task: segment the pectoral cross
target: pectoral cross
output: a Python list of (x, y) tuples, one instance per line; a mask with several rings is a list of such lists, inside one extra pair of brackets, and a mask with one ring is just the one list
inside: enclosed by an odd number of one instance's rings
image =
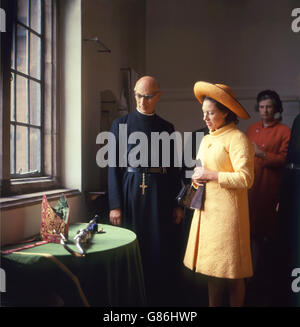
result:
[(141, 188), (142, 188), (142, 195), (146, 194), (145, 193), (145, 188), (149, 187), (145, 184), (145, 173), (142, 173), (142, 184), (138, 186)]

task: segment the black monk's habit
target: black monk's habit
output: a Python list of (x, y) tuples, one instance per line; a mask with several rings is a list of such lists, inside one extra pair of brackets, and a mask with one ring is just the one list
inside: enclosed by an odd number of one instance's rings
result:
[[(122, 213), (122, 226), (132, 230), (137, 234), (143, 260), (154, 265), (161, 262), (161, 258), (167, 258), (172, 250), (173, 231), (172, 212), (175, 205), (175, 198), (180, 189), (180, 184), (179, 169), (174, 167), (174, 142), (170, 141), (170, 167), (167, 167), (167, 174), (145, 173), (144, 178), (144, 184), (147, 186), (142, 194), (143, 172), (128, 172), (126, 168), (120, 168), (118, 164), (119, 160), (118, 156), (119, 146), (119, 124), (127, 124), (127, 162), (129, 163), (128, 155), (132, 149), (136, 147), (139, 142), (136, 144), (128, 144), (128, 138), (131, 133), (136, 132), (144, 132), (147, 136), (148, 149), (143, 149), (143, 151), (148, 151), (148, 167), (151, 167), (151, 132), (167, 132), (170, 136), (174, 131), (173, 125), (155, 114), (151, 116), (144, 115), (136, 110), (128, 115), (116, 119), (112, 124), (111, 131), (116, 137), (117, 145), (116, 149), (117, 167), (109, 167), (108, 172), (108, 190), (110, 210), (121, 207)], [(162, 167), (162, 145), (160, 141), (159, 149), (155, 148), (159, 155), (159, 166)]]

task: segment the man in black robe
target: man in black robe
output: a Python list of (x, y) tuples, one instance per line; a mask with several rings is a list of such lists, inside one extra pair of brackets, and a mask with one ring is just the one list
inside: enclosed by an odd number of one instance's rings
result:
[[(182, 209), (176, 205), (175, 198), (180, 189), (180, 170), (174, 166), (176, 149), (172, 140), (169, 144), (167, 149), (162, 147), (162, 142), (153, 147), (151, 140), (153, 133), (166, 133), (170, 136), (174, 131), (173, 125), (160, 117), (155, 112), (155, 107), (161, 95), (158, 84), (154, 78), (149, 76), (143, 76), (136, 84), (134, 91), (138, 110), (116, 119), (112, 124), (111, 131), (115, 136), (116, 140), (117, 157), (116, 167), (108, 167), (108, 191), (110, 211), (110, 222), (115, 225), (124, 227), (133, 230), (137, 235), (140, 246), (149, 305), (171, 304), (163, 302), (163, 295), (170, 290), (163, 290), (163, 286), (169, 285), (166, 281), (170, 281), (175, 272), (171, 270), (178, 255), (180, 240), (175, 240), (179, 233), (174, 222), (179, 223), (184, 215)], [(163, 156), (168, 151), (170, 155), (170, 162), (163, 162)], [(140, 144), (135, 139), (129, 140), (134, 134), (141, 137)], [(156, 165), (152, 161), (153, 157), (157, 159)], [(124, 148), (124, 152), (118, 150), (120, 146)], [(135, 148), (141, 151), (134, 152)]]
[(278, 221), (280, 233), (280, 238), (278, 242), (276, 251), (277, 257), (277, 262), (274, 262), (275, 272), (277, 272), (277, 282), (275, 286), (276, 293), (275, 304), (282, 306), (300, 306), (300, 114), (298, 114), (293, 123), (286, 160), (286, 164), (283, 175), (280, 190), (280, 197), (278, 215)]

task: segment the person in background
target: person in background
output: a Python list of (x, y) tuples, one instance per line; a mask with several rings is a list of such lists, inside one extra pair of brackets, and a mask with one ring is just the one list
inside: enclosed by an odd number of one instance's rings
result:
[(278, 215), (278, 229), (280, 232), (280, 242), (277, 242), (276, 261), (280, 263), (277, 268), (278, 272), (276, 284), (275, 305), (284, 306), (300, 306), (300, 294), (299, 290), (300, 284), (299, 278), (300, 256), (299, 238), (300, 228), (300, 141), (300, 114), (298, 114), (293, 123), (291, 133), (285, 167), (280, 188)]
[(223, 306), (223, 296), (226, 291), (230, 306), (243, 306), (245, 296), (245, 278), (252, 276), (252, 266), (250, 246), (250, 236), (248, 202), (248, 189), (252, 185), (254, 177), (253, 163), (254, 159), (254, 149), (245, 134), (238, 130), (236, 126), (237, 118), (248, 119), (249, 115), (237, 100), (232, 91), (228, 86), (220, 84), (213, 84), (206, 82), (197, 82), (194, 87), (195, 96), (202, 105), (204, 119), (209, 131), (209, 135), (204, 136), (198, 152), (197, 159), (201, 159), (202, 167), (196, 167), (192, 179), (195, 186), (206, 183), (204, 208), (200, 210), (195, 210), (190, 230), (184, 261), (184, 265), (195, 272), (207, 276), (209, 304), (211, 306)]
[(279, 200), (279, 189), (283, 170), (285, 163), (290, 135), (290, 129), (285, 125), (280, 123), (283, 110), (281, 99), (275, 91), (269, 90), (264, 90), (257, 95), (257, 101), (255, 109), (260, 113), (261, 120), (249, 126), (246, 133), (255, 148), (255, 156), (254, 163), (255, 177), (253, 186), (249, 191), (249, 205), (251, 232), (251, 239), (254, 270), (254, 277), (252, 281), (253, 292), (257, 295), (260, 294), (257, 298), (264, 302), (256, 304), (268, 305), (272, 295), (272, 267), (274, 248), (274, 243), (277, 237), (277, 219), (276, 206)]

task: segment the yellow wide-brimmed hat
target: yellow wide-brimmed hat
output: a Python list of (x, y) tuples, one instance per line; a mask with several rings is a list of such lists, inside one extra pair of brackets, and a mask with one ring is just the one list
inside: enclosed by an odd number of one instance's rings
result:
[(243, 107), (237, 100), (231, 88), (226, 85), (222, 84), (214, 84), (207, 82), (201, 81), (197, 81), (194, 86), (194, 93), (196, 97), (201, 104), (203, 103), (203, 98), (206, 96), (211, 98), (219, 102), (233, 112), (240, 118), (244, 119), (248, 119), (251, 117), (248, 113)]

